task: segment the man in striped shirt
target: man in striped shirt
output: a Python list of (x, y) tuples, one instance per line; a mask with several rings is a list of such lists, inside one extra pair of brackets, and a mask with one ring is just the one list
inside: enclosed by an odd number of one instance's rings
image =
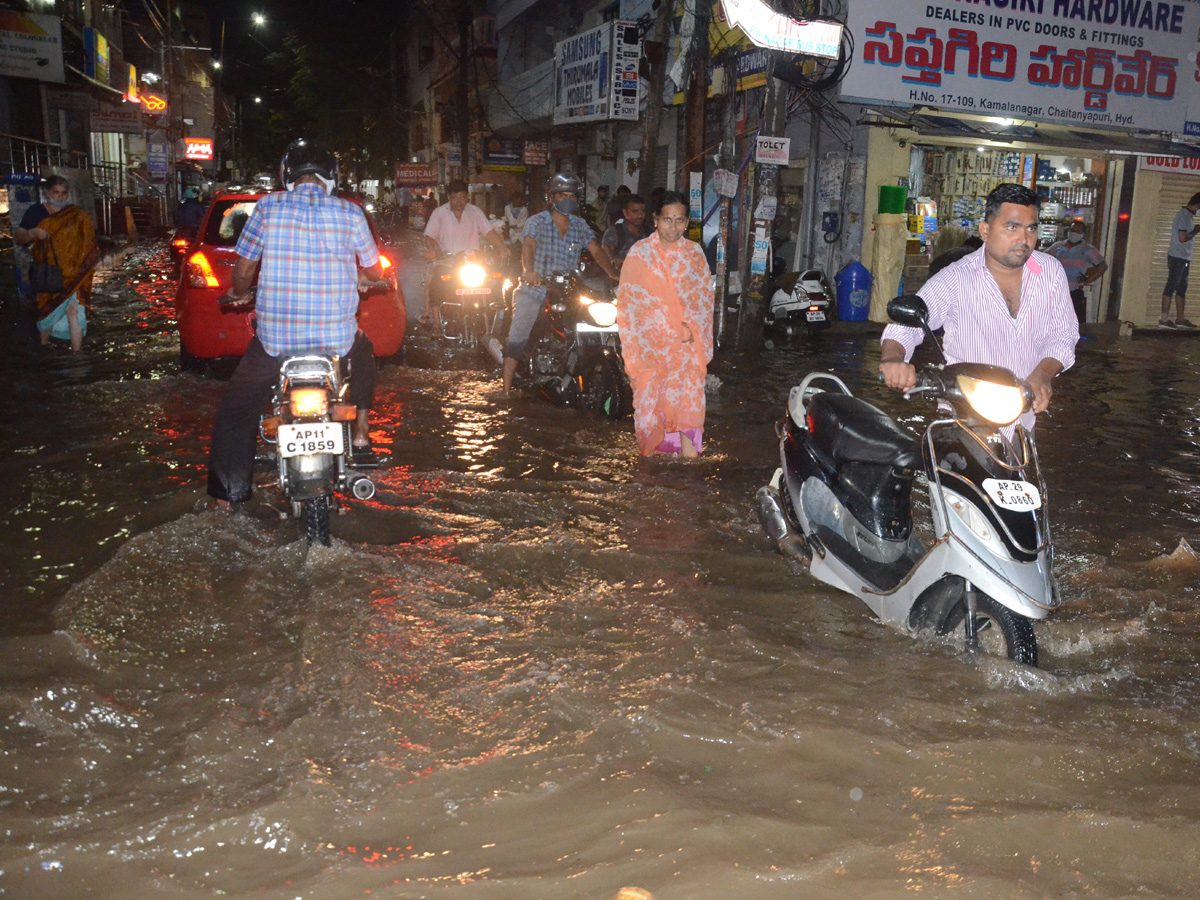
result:
[[(973, 362), (1002, 366), (1029, 383), (1034, 392), (1034, 414), (1048, 409), (1054, 376), (1072, 365), (1079, 332), (1063, 266), (1049, 255), (1036, 251), (1039, 203), (1036, 193), (1020, 184), (1001, 184), (987, 196), (984, 221), (978, 226), (984, 246), (930, 278), (919, 291), (929, 309), (930, 329), (944, 328), (943, 347), (948, 363)], [(891, 324), (882, 332), (880, 373), (887, 386), (906, 391), (916, 385), (916, 370), (908, 361), (924, 334), (920, 329)], [(1034, 415), (1027, 412), (1021, 422), (1032, 429)]]

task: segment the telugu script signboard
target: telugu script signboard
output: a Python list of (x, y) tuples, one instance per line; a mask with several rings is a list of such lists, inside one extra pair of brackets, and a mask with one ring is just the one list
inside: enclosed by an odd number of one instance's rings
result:
[(1038, 120), (1085, 127), (1185, 132), (1189, 102), (1197, 87), (1197, 30), (1200, 25), (1200, 3), (1154, 0), (1035, 0), (989, 5), (938, 0), (918, 4), (905, 0), (876, 0), (850, 5), (848, 26), (853, 34), (857, 57), (842, 85), (843, 98), (910, 106), (922, 105), (1019, 120)]

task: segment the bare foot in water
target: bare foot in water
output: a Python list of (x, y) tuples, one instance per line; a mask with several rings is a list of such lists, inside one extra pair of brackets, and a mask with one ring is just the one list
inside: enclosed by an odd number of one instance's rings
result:
[(697, 458), (699, 454), (692, 442), (686, 434), (680, 433), (681, 443), (681, 454), (684, 459), (693, 459)]

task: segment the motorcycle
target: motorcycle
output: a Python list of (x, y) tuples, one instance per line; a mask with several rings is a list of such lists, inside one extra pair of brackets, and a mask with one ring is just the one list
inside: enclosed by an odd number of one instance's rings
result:
[[(1020, 424), (1005, 432), (1033, 403), (1032, 389), (1004, 368), (981, 364), (925, 365), (906, 397), (929, 396), (938, 406), (920, 442), (881, 410), (854, 396), (839, 377), (814, 371), (789, 393), (788, 415), (779, 426), (781, 466), (757, 496), (760, 522), (782, 552), (809, 561), (811, 576), (859, 598), (885, 623), (946, 636), (961, 630), (967, 652), (980, 650), (1032, 666), (1039, 662), (1032, 622), (1045, 618), (1060, 602), (1052, 570), (1053, 554), (1045, 486), (1033, 436)], [(934, 540), (928, 548), (914, 533), (910, 491), (919, 468), (925, 472)], [(887, 311), (895, 322), (924, 329), (928, 341), (938, 347), (929, 329), (925, 304), (918, 296), (891, 300)]]
[(169, 255), (172, 263), (177, 267), (181, 267), (186, 256), (188, 248), (193, 244), (198, 232), (198, 226), (176, 226), (173, 232), (169, 247)]
[(302, 521), (307, 544), (330, 545), (330, 513), (337, 503), (336, 491), (348, 492), (360, 500), (369, 500), (376, 491), (370, 479), (350, 466), (351, 430), (358, 410), (347, 400), (349, 384), (348, 360), (335, 355), (314, 354), (285, 357), (281, 364), (279, 378), (272, 401), (272, 414), (262, 419), (260, 430), (265, 443), (274, 448), (266, 458), (277, 466), (280, 486), (291, 517)]
[(818, 269), (810, 269), (800, 273), (785, 276), (777, 282), (777, 287), (770, 302), (765, 325), (778, 329), (790, 337), (801, 327), (805, 328), (810, 339), (815, 338), (831, 325), (833, 306), (832, 299), (834, 294), (824, 273)]
[(465, 251), (458, 254), (448, 255), (435, 265), (431, 291), (437, 291), (441, 299), (441, 329), (446, 338), (460, 341), (465, 349), (476, 349), (482, 338), (491, 333), (497, 316), (503, 307), (503, 288), (504, 276), (489, 255), (479, 251)]
[[(577, 270), (556, 272), (543, 279), (547, 290), (542, 309), (532, 330), (524, 357), (517, 371), (529, 385), (552, 401), (581, 408), (611, 420), (620, 419), (632, 411), (632, 393), (621, 356), (614, 291), (606, 276), (586, 277), (582, 264)], [(496, 336), (488, 343), (488, 350), (496, 361), (502, 363), (502, 345)], [(507, 296), (510, 310), (514, 286), (510, 281)]]

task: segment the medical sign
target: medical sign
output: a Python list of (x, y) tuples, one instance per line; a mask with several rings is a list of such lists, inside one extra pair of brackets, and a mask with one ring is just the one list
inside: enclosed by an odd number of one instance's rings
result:
[(1022, 0), (988, 5), (938, 0), (924, 4), (903, 0), (850, 4), (848, 25), (853, 35), (857, 58), (842, 84), (843, 98), (908, 106), (929, 106), (1017, 120), (1036, 120), (1087, 127), (1186, 132), (1188, 124), (1188, 105), (1197, 88), (1197, 32), (1200, 25), (1200, 4), (1178, 0)]
[(612, 21), (574, 36), (556, 45), (554, 123), (561, 124), (617, 119), (636, 120), (638, 116), (638, 68), (640, 57), (640, 43), (635, 22)]
[(436, 185), (439, 180), (438, 164), (434, 163), (398, 163), (395, 167), (394, 177), (395, 183), (399, 185), (418, 186)]
[(726, 19), (730, 27), (739, 27), (755, 46), (794, 53), (838, 59), (843, 26), (835, 22), (795, 20), (776, 12), (761, 0), (721, 0)]
[(23, 13), (7, 10), (0, 10), (0, 76), (26, 78), (47, 82), (64, 82), (65, 78), (61, 32), (61, 20), (55, 16)]
[(212, 139), (202, 138), (184, 137), (185, 147), (184, 158), (191, 160), (213, 160), (213, 143)]

